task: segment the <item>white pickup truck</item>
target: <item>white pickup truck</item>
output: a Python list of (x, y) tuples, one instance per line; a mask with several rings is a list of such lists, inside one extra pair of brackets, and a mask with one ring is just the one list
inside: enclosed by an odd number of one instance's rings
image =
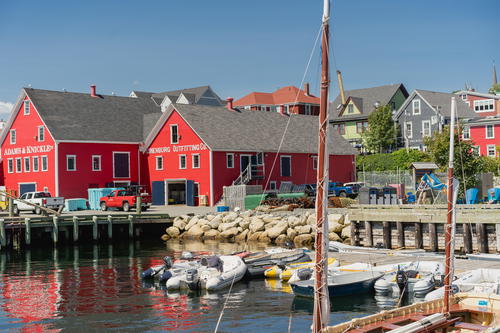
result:
[(42, 212), (40, 207), (29, 205), (25, 202), (27, 202), (58, 211), (62, 205), (64, 208), (65, 201), (63, 197), (51, 197), (51, 194), (47, 192), (25, 192), (19, 199), (21, 200), (14, 200), (14, 214), (18, 215), (20, 211), (31, 211), (39, 216)]

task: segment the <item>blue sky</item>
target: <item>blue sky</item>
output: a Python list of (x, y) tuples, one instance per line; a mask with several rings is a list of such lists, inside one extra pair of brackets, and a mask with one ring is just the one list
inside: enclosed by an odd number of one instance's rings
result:
[[(322, 0), (254, 0), (250, 1), (230, 0), (197, 1), (191, 0), (130, 1), (126, 0), (46, 1), (0, 1), (0, 113), (16, 100), (21, 88), (30, 84), (36, 88), (87, 92), (90, 84), (95, 83), (99, 93), (128, 95), (131, 90), (162, 91), (208, 84), (223, 98), (230, 96), (238, 98), (252, 91), (271, 91), (284, 85), (300, 85), (320, 25)], [(443, 91), (461, 89), (467, 81), (480, 91), (486, 91), (492, 83), (492, 59), (500, 63), (500, 0), (464, 1), (338, 0), (333, 2), (332, 13), (334, 66), (342, 71), (346, 89), (403, 82), (409, 90), (416, 88)], [(314, 91), (318, 88), (319, 72), (319, 57), (317, 49), (306, 77)], [(333, 95), (339, 91), (334, 80)]]

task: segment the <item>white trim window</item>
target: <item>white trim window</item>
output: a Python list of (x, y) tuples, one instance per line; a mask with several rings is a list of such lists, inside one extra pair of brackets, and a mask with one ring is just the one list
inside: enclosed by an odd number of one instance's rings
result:
[(16, 144), (16, 129), (12, 129), (9, 131), (10, 135), (10, 144)]
[(493, 139), (495, 137), (494, 134), (494, 125), (490, 124), (487, 124), (485, 127), (485, 138), (488, 139)]
[(494, 99), (487, 99), (483, 100), (474, 100), (474, 111), (477, 112), (494, 112), (495, 110), (495, 103)]
[(421, 113), (421, 104), (419, 99), (417, 99), (412, 101), (412, 111), (413, 115), (420, 115)]
[(276, 190), (277, 188), (277, 182), (275, 181), (270, 181), (269, 184), (269, 190)]
[(487, 156), (492, 157), (496, 157), (497, 153), (496, 155), (496, 145), (487, 145)]
[(22, 158), (18, 157), (17, 159), (16, 157), (16, 173), (21, 173), (22, 171)]
[(14, 162), (13, 158), (8, 158), (8, 173), (13, 173), (14, 171)]
[(354, 113), (354, 105), (352, 104), (350, 104), (346, 107), (348, 108), (347, 113), (350, 114)]
[(66, 171), (75, 171), (77, 170), (76, 161), (76, 155), (66, 155)]
[(311, 104), (305, 104), (305, 115), (310, 115), (312, 114), (311, 109), (312, 109)]
[(234, 168), (234, 153), (226, 153), (226, 167), (229, 168)]
[(186, 161), (187, 163), (186, 155), (182, 154), (183, 155), (179, 155), (179, 169), (185, 169), (187, 168), (187, 164)]
[(422, 121), (422, 135), (423, 137), (427, 137), (431, 136), (431, 124), (430, 120), (426, 120)]
[(39, 170), (39, 157), (37, 156), (33, 156), (33, 172), (38, 172)]
[(462, 138), (465, 139), (470, 139), (470, 127), (468, 126), (463, 126), (462, 131)]
[(30, 161), (30, 157), (24, 157), (24, 171), (26, 172), (30, 172), (31, 168), (30, 169), (31, 164)]
[(313, 168), (313, 170), (317, 170), (318, 162), (318, 156), (312, 156)]
[(163, 160), (163, 156), (156, 156), (155, 158), (156, 170), (163, 170), (164, 166)]
[(92, 171), (101, 171), (101, 155), (92, 155)]
[(411, 139), (413, 137), (412, 122), (410, 121), (408, 121), (404, 123), (404, 132), (405, 138)]
[(200, 168), (200, 154), (192, 154), (192, 168), (195, 169)]
[(23, 107), (23, 111), (24, 115), (29, 115), (30, 113), (30, 102), (29, 100), (25, 100), (24, 103)]
[(291, 158), (291, 156), (280, 156), (280, 175), (283, 177), (291, 177), (292, 173)]
[(38, 142), (42, 142), (45, 141), (45, 129), (43, 125), (42, 126), (38, 126), (38, 133), (37, 140)]
[(276, 105), (276, 112), (281, 113), (282, 111), (282, 106), (278, 105), (277, 107)]
[(171, 124), (170, 127), (170, 143), (173, 144), (177, 144), (179, 141), (178, 129), (178, 125), (176, 124)]
[(48, 171), (48, 156), (46, 155), (42, 156), (41, 157), (41, 169), (43, 172)]

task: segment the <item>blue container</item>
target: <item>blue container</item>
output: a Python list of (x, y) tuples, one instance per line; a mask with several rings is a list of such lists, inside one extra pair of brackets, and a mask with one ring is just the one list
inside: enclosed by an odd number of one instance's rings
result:
[(125, 188), (91, 188), (89, 189), (88, 190), (88, 199), (89, 205), (91, 210), (96, 210), (100, 209), (100, 198), (109, 195), (112, 191), (117, 190), (121, 190)]
[(87, 199), (81, 198), (78, 198), (74, 199), (67, 199), (65, 200), (65, 204), (64, 211), (73, 211), (86, 210), (87, 208)]
[(225, 212), (229, 211), (229, 207), (227, 206), (217, 206), (217, 212)]
[(416, 195), (411, 192), (408, 192), (407, 195), (407, 202), (410, 203), (415, 203), (416, 201)]
[(476, 188), (471, 188), (466, 191), (466, 204), (477, 204), (478, 202), (478, 194), (479, 190)]
[(490, 188), (488, 191), (488, 202), (497, 203), (499, 203), (500, 201), (500, 188)]

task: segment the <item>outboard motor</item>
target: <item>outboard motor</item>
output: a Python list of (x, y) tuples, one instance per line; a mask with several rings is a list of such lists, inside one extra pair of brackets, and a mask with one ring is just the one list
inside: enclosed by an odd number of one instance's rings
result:
[(146, 279), (152, 279), (156, 273), (154, 269), (152, 268), (148, 268), (148, 269), (142, 272), (141, 274), (141, 278)]
[(396, 274), (396, 283), (398, 286), (401, 295), (406, 294), (407, 294), (408, 290), (407, 291), (408, 281), (408, 277), (405, 271), (400, 269), (399, 268)]
[(161, 283), (165, 283), (172, 277), (172, 273), (169, 269), (165, 269), (161, 275), (160, 274), (159, 282)]
[(196, 269), (188, 269), (185, 274), (186, 274), (186, 282), (190, 290), (195, 290), (199, 289), (199, 279), (198, 270)]
[(187, 260), (191, 260), (195, 257), (194, 256), (191, 252), (187, 251), (183, 251), (181, 255), (180, 259)]
[(311, 279), (313, 271), (309, 268), (298, 269), (297, 274), (298, 278), (302, 281)]

